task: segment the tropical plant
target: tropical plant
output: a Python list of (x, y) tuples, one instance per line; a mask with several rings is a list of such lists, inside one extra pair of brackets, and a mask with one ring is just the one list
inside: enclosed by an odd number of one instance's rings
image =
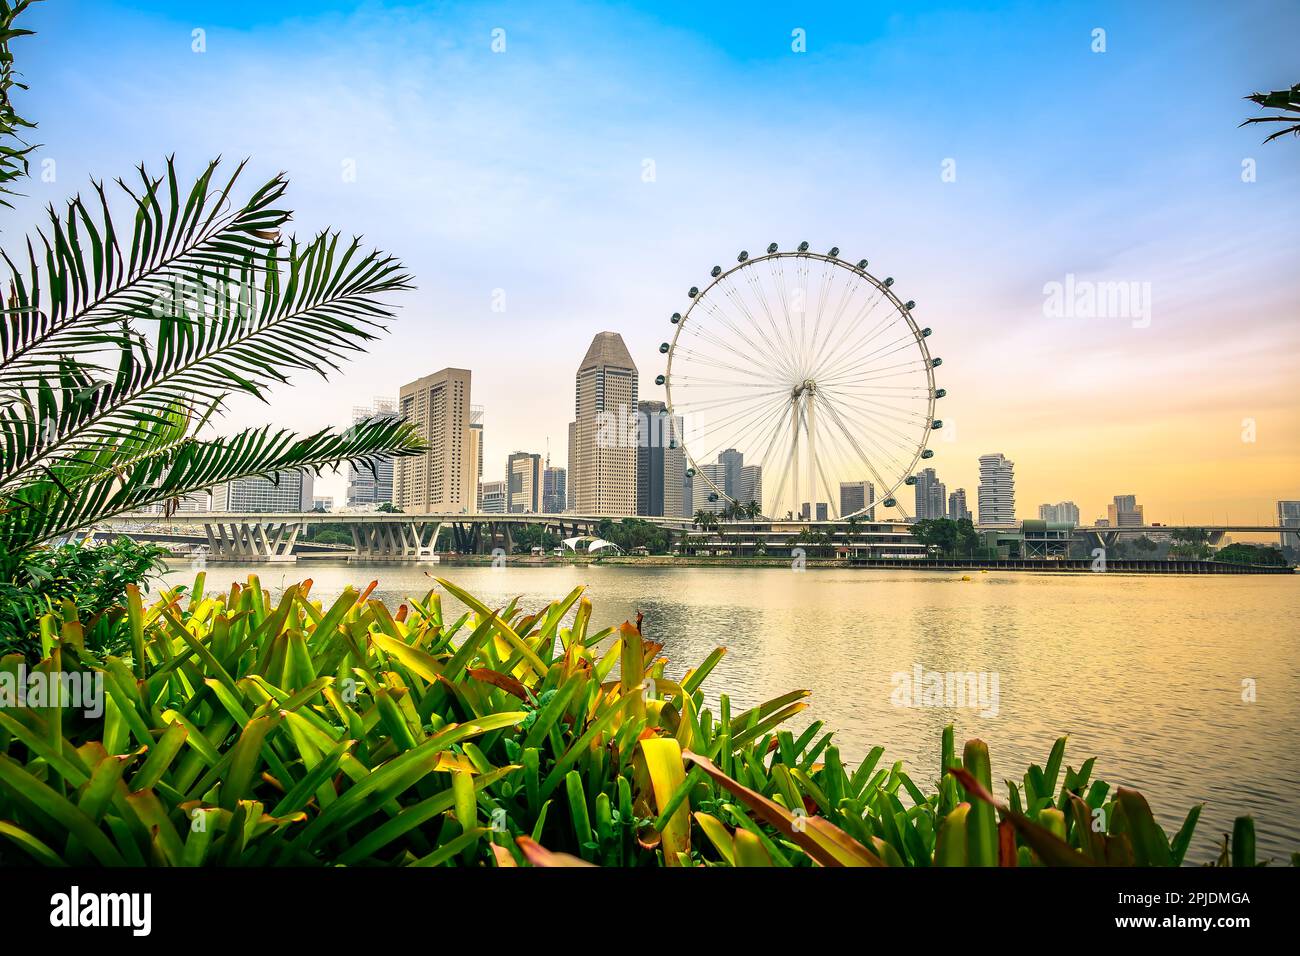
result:
[[(996, 803), (987, 747), (975, 740), (957, 754), (950, 726), (941, 738), (942, 780), (926, 791), (877, 747), (851, 768), (819, 720), (797, 731), (783, 728), (807, 706), (801, 689), (739, 711), (724, 694), (711, 706), (702, 686), (726, 652), (720, 647), (679, 679), (668, 678), (661, 647), (632, 624), (596, 631), (581, 588), (531, 614), (511, 603), (496, 611), (449, 582), (394, 611), (351, 588), (328, 604), (311, 598), (311, 581), (290, 587), (274, 602), (256, 579), (207, 596), (201, 574), (192, 589), (170, 588), (150, 608), (128, 587), (129, 651), (100, 658), (83, 644), (83, 624), (71, 603), (43, 619), (41, 675), (82, 676), (81, 687), (101, 686), (97, 718), (52, 699), (11, 706), (22, 660), (0, 658), (0, 751), (0, 845), (4, 858), (54, 865), (394, 865), (847, 866), (1179, 864), (1186, 854), (1201, 809), (1195, 806), (1170, 840), (1139, 793), (1092, 780), (1093, 760), (1063, 770), (1064, 738)], [(1255, 862), (1248, 823), (1240, 821), (1227, 861)], [(453, 619), (443, 612), (443, 591), (470, 609)]]
[(1213, 560), (1219, 562), (1252, 565), (1285, 566), (1287, 561), (1283, 553), (1277, 547), (1247, 544), (1238, 542), (1227, 545), (1215, 554)]
[(103, 545), (68, 544), (60, 547), (36, 549), (9, 563), (15, 570), (9, 579), (0, 580), (0, 653), (21, 652), (32, 664), (39, 658), (39, 621), (45, 614), (61, 609), (64, 599), (74, 604), (83, 623), (86, 644), (99, 653), (120, 653), (127, 642), (123, 601), (126, 585), (141, 583), (162, 572), (165, 549), (125, 538)]
[[(288, 182), (278, 174), (242, 200), (235, 198), (244, 163), (225, 175), (219, 159), (207, 164), (192, 185), (183, 185), (171, 157), (160, 176), (139, 167), (137, 182), (117, 181), (128, 216), (113, 215), (109, 189), (95, 181), (90, 199), (75, 197), (26, 240), (23, 253), (1, 252), (7, 291), (0, 327), (0, 538), (14, 557), (112, 516), (182, 497), (234, 479), (298, 469), (322, 470), (346, 461), (373, 469), (378, 461), (422, 449), (411, 425), (384, 415), (364, 420), (342, 433), (325, 430), (303, 437), (270, 425), (246, 428), (230, 436), (212, 437), (206, 428), (235, 392), (266, 400), (267, 389), (295, 372), (327, 373), (373, 338), (394, 311), (387, 297), (412, 285), (398, 260), (326, 231), (305, 242), (281, 233), (291, 214), (279, 206)], [(6, 95), (15, 84), (6, 41), (27, 31), (13, 29), (12, 18), (28, 4), (0, 7), (0, 125), (11, 140), (20, 126)], [(27, 148), (7, 141), (0, 158), (0, 184), (7, 186), (26, 166)]]
[(1282, 115), (1259, 116), (1246, 119), (1239, 126), (1261, 123), (1284, 123), (1288, 125), (1271, 133), (1263, 142), (1267, 142), (1288, 134), (1300, 137), (1300, 84), (1295, 84), (1288, 90), (1278, 90), (1265, 93), (1256, 92), (1244, 98), (1266, 109), (1279, 109), (1285, 111)]
[(719, 517), (716, 513), (703, 509), (698, 509), (692, 520), (693, 525), (702, 530), (706, 531), (717, 530), (719, 523)]
[(24, 131), (34, 128), (34, 124), (20, 116), (16, 111), (10, 95), (13, 90), (25, 90), (26, 86), (20, 82), (14, 69), (13, 55), (10, 49), (10, 42), (19, 37), (31, 35), (32, 31), (15, 27), (15, 21), (31, 4), (32, 0), (0, 0), (0, 206), (12, 206), (6, 197), (13, 194), (13, 184), (28, 174), (29, 166), (28, 155), (36, 148), (23, 139)]

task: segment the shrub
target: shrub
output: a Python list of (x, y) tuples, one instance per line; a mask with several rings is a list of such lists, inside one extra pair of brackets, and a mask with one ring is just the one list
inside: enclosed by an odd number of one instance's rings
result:
[(69, 601), (82, 625), (86, 645), (100, 654), (121, 653), (128, 642), (123, 622), (126, 612), (122, 602), (127, 584), (142, 585), (162, 570), (166, 549), (124, 538), (102, 546), (70, 544), (27, 552), (19, 556), (0, 555), (0, 653), (21, 653), (33, 663), (39, 658), (39, 620), (49, 612), (63, 613), (63, 601)]
[[(782, 727), (806, 707), (803, 689), (737, 712), (725, 694), (712, 709), (700, 688), (725, 652), (721, 647), (679, 679), (667, 677), (660, 645), (643, 637), (638, 624), (593, 632), (590, 604), (578, 590), (532, 614), (511, 604), (495, 611), (449, 582), (438, 583), (471, 610), (449, 621), (436, 590), (395, 610), (350, 588), (328, 605), (311, 599), (311, 581), (290, 587), (273, 603), (256, 579), (206, 597), (201, 574), (192, 591), (175, 587), (146, 609), (136, 588), (127, 587), (128, 653), (99, 657), (83, 645), (79, 624), (50, 614), (42, 621), (43, 673), (78, 672), (103, 680), (103, 716), (92, 720), (47, 700), (19, 710), (0, 707), (0, 834), (24, 860), (112, 865), (390, 865), (847, 866), (1180, 864), (1201, 809), (1195, 806), (1172, 841), (1158, 826), (1141, 794), (1092, 779), (1093, 760), (1063, 770), (1064, 738), (994, 807), (988, 749), (977, 739), (956, 753), (951, 726), (942, 737), (943, 780), (925, 790), (877, 747), (851, 769), (819, 721), (797, 732)], [(1246, 822), (1227, 861), (1254, 863)], [(0, 658), (0, 690), (13, 685), (21, 660)]]

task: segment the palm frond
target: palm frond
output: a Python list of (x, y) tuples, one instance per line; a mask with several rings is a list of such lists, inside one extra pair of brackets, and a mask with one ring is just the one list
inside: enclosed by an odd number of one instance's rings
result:
[(7, 252), (0, 253), (9, 274), (7, 302), (0, 325), (0, 402), (21, 400), (19, 393), (26, 382), (49, 374), (65, 355), (86, 360), (98, 351), (116, 347), (113, 331), (125, 323), (138, 334), (138, 322), (147, 321), (177, 288), (206, 288), (244, 267), (248, 260), (273, 256), (289, 212), (275, 208), (288, 183), (282, 174), (272, 178), (232, 211), (230, 196), (246, 164), (241, 162), (223, 184), (215, 185), (221, 159), (213, 160), (187, 191), (181, 191), (173, 157), (167, 158), (165, 175), (155, 178), (141, 165), (138, 186), (117, 180), (134, 213), (130, 232), (121, 234), (114, 220), (103, 182), (94, 183), (95, 214), (81, 196), (73, 197), (62, 216), (51, 205), (45, 226), (28, 238), (21, 268)]
[(10, 496), (0, 518), (0, 536), (13, 551), (62, 536), (105, 519), (204, 490), (229, 481), (252, 476), (272, 477), (285, 470), (311, 470), (317, 473), (344, 463), (370, 468), (384, 460), (421, 453), (425, 446), (412, 424), (390, 416), (374, 416), (343, 431), (323, 430), (304, 437), (269, 426), (246, 429), (232, 436), (214, 440), (187, 439), (173, 442), (175, 422), (159, 425), (160, 445), (144, 455), (110, 446), (87, 452), (48, 469), (41, 480), (30, 484)]
[(123, 328), (102, 334), (115, 347), (119, 366), (109, 381), (64, 358), (57, 383), (44, 378), (27, 387), (25, 399), (0, 410), (6, 456), (0, 464), (0, 489), (17, 487), (39, 478), (41, 468), (79, 454), (84, 449), (147, 431), (176, 404), (214, 405), (236, 390), (264, 399), (266, 386), (287, 381), (288, 371), (311, 371), (323, 376), (374, 336), (394, 311), (378, 297), (411, 286), (398, 260), (374, 251), (363, 253), (357, 239), (340, 248), (338, 235), (322, 234), (302, 248), (292, 239), (286, 256), (274, 248), (260, 262), (246, 258), (237, 274), (226, 273), (190, 298), (180, 297), (159, 312), (154, 342)]
[[(1293, 113), (1300, 113), (1300, 84), (1295, 84), (1288, 90), (1280, 90), (1264, 93), (1256, 92), (1244, 98), (1265, 109), (1280, 109)], [(1288, 134), (1300, 136), (1300, 121), (1294, 116), (1276, 115), (1250, 118), (1240, 123), (1238, 128), (1257, 123), (1286, 123), (1291, 125), (1272, 133), (1262, 142), (1266, 143)]]
[(9, 46), (11, 41), (19, 37), (32, 35), (33, 31), (15, 27), (15, 20), (29, 8), (34, 0), (0, 0), (0, 206), (12, 207), (6, 196), (15, 194), (12, 184), (28, 175), (29, 169), (28, 155), (37, 147), (23, 140), (22, 131), (35, 128), (34, 124), (18, 114), (11, 100), (11, 91), (28, 89), (18, 78)]

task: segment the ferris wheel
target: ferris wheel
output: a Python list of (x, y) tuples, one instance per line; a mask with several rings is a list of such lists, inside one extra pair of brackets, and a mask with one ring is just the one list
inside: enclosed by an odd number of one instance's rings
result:
[[(805, 503), (825, 502), (830, 517), (872, 514), (878, 505), (907, 514), (895, 496), (901, 486), (914, 484), (917, 463), (934, 455), (926, 446), (931, 432), (942, 427), (933, 410), (946, 391), (935, 387), (934, 371), (942, 360), (931, 357), (926, 341), (932, 329), (919, 327), (911, 314), (916, 304), (895, 295), (892, 278), (876, 279), (864, 259), (855, 263), (840, 258), (838, 247), (818, 254), (804, 242), (794, 252), (780, 252), (775, 242), (753, 259), (742, 250), (731, 269), (714, 266), (705, 288), (691, 287), (689, 308), (672, 316), (673, 337), (660, 346), (668, 367), (655, 381), (666, 387), (668, 415), (681, 420), (688, 475), (706, 487), (708, 502), (748, 505), (728, 462), (761, 466), (761, 511), (772, 519), (800, 514)], [(861, 483), (861, 506), (839, 515), (840, 482)]]

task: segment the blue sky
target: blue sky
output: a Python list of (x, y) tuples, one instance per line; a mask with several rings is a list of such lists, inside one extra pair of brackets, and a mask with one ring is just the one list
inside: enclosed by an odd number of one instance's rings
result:
[[(487, 478), (494, 478), (512, 449), (550, 450), (562, 463), (575, 367), (595, 331), (623, 332), (650, 398), (670, 315), (713, 265), (772, 241), (839, 247), (892, 275), (935, 332), (956, 440), (939, 446), (935, 465), (949, 485), (973, 487), (976, 456), (998, 449), (1017, 461), (1022, 515), (1039, 502), (1074, 498), (1090, 519), (1113, 493), (1137, 493), (1157, 518), (1251, 516), (1275, 497), (1300, 497), (1300, 427), (1294, 403), (1300, 280), (1295, 273), (1300, 144), (1235, 127), (1255, 110), (1242, 95), (1295, 83), (1296, 3), (1186, 4), (496, 4), (47, 2), (30, 14), (39, 35), (16, 48), (32, 91), (21, 100), (54, 167), (54, 183), (34, 179), (3, 233), (9, 243), (46, 203), (174, 152), (191, 173), (212, 156), (251, 157), (248, 186), (283, 168), (301, 232), (333, 225), (401, 256), (418, 279), (392, 334), (330, 384), (305, 380), (276, 394), (275, 419), (302, 429), (346, 421), (351, 405), (448, 364), (474, 370), (474, 401), (487, 407)], [(1065, 275), (1152, 283), (1152, 326), (1044, 319), (1042, 286)], [(265, 409), (236, 405), (230, 425), (267, 418)], [(1259, 420), (1259, 440), (1248, 447), (1239, 439), (1243, 417)], [(1245, 158), (1257, 161), (1257, 181), (1241, 182)], [(805, 30), (807, 53), (791, 50), (793, 30)], [(1106, 52), (1092, 52), (1094, 28), (1106, 30)], [(205, 30), (206, 52), (192, 52), (192, 30)], [(505, 53), (490, 49), (495, 28), (505, 29)], [(956, 181), (941, 180), (943, 161), (955, 161)], [(505, 312), (491, 311), (496, 289), (505, 290)]]

